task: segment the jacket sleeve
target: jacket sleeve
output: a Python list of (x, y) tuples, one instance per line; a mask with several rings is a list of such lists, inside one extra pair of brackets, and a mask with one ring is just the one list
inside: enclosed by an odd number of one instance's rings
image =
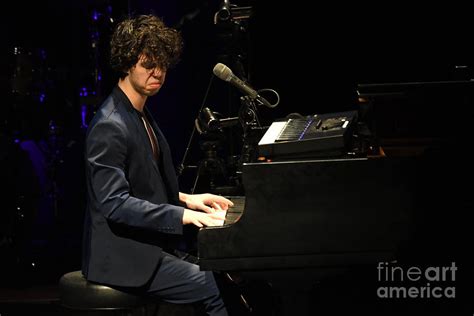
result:
[(114, 120), (108, 118), (98, 122), (89, 130), (86, 142), (86, 169), (89, 186), (90, 203), (94, 204), (93, 209), (102, 214), (107, 220), (120, 225), (125, 225), (131, 228), (173, 234), (182, 234), (183, 227), (182, 220), (184, 208), (169, 204), (155, 204), (148, 201), (131, 196), (129, 183), (126, 174), (128, 156), (127, 151), (127, 130), (125, 126)]

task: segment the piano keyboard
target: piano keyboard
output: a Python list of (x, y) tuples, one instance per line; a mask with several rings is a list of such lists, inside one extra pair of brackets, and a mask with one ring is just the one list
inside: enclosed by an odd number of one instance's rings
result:
[(227, 225), (235, 223), (240, 217), (243, 212), (245, 204), (245, 196), (233, 196), (231, 197), (226, 197), (234, 203), (234, 207), (232, 207), (227, 210), (226, 216), (224, 221), (224, 225)]
[(289, 119), (282, 130), (280, 134), (274, 141), (281, 142), (295, 140), (301, 140), (302, 137), (307, 128), (314, 122), (314, 118), (309, 119)]
[(217, 211), (216, 213), (220, 213), (225, 214), (225, 219), (223, 220), (216, 220), (215, 224), (210, 226), (218, 226), (229, 225), (235, 223), (240, 217), (243, 212), (243, 211), (245, 204), (245, 197), (243, 196), (234, 196), (230, 197), (228, 196), (226, 197), (234, 203), (234, 206), (229, 208), (227, 211), (221, 210), (223, 211)]

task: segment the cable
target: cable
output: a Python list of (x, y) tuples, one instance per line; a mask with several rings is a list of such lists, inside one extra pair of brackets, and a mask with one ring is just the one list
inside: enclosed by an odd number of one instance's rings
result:
[[(265, 91), (273, 92), (275, 95), (277, 100), (275, 101), (277, 102), (268, 107), (272, 108), (276, 107), (280, 102), (280, 97), (278, 93), (278, 92), (273, 89), (264, 88), (266, 89), (261, 89), (257, 90), (258, 94), (260, 94), (262, 92), (267, 92)], [(264, 103), (257, 99), (257, 103), (258, 101), (261, 105), (262, 104)]]

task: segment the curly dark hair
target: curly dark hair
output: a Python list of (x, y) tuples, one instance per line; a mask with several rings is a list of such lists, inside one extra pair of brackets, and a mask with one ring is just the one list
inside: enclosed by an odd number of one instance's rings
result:
[(126, 72), (137, 63), (142, 55), (145, 57), (145, 62), (144, 67), (151, 69), (158, 66), (164, 69), (168, 69), (175, 65), (179, 60), (181, 53), (183, 44), (181, 34), (176, 30), (166, 26), (161, 19), (153, 15), (140, 15), (136, 17), (127, 19), (118, 24), (113, 32), (110, 44), (111, 48), (111, 53), (110, 62), (112, 69), (121, 73), (122, 78), (126, 77)]

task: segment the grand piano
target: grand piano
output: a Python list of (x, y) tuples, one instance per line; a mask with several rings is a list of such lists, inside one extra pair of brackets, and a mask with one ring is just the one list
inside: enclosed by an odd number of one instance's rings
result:
[(198, 256), (201, 269), (233, 273), (237, 273), (244, 278), (269, 282), (278, 295), (281, 306), (277, 307), (280, 315), (310, 315), (313, 288), (322, 280), (350, 273), (355, 270), (371, 268), (371, 272), (376, 273), (376, 263), (396, 261), (398, 251), (413, 235), (413, 174), (417, 162), (408, 158), (367, 157), (361, 158), (324, 159), (253, 163), (243, 165), (243, 180), (246, 197), (234, 197), (237, 210), (230, 209), (224, 225), (202, 228), (198, 233)]
[[(444, 239), (458, 234), (459, 223), (444, 216), (437, 224), (435, 218), (445, 211), (447, 203), (456, 203), (451, 197), (458, 186), (452, 181), (446, 182), (436, 176), (449, 174), (442, 168), (453, 163), (465, 173), (473, 168), (466, 169), (461, 159), (455, 158), (445, 148), (450, 149), (452, 133), (439, 133), (437, 120), (433, 120), (431, 125), (423, 121), (421, 136), (411, 137), (408, 129), (398, 140), (393, 129), (386, 131), (380, 128), (385, 123), (378, 120), (377, 139), (373, 142), (374, 131), (370, 131), (371, 124), (360, 124), (354, 131), (354, 138), (367, 137), (362, 153), (348, 153), (336, 157), (320, 155), (295, 159), (268, 159), (263, 162), (248, 163), (243, 165), (243, 183), (245, 196), (235, 198), (236, 208), (229, 210), (224, 226), (202, 228), (198, 233), (198, 256), (201, 269), (228, 272), (238, 272), (249, 278), (262, 278), (280, 287), (284, 301), (283, 314), (308, 314), (308, 291), (323, 279), (351, 269), (366, 268), (375, 275), (378, 262), (394, 262), (414, 249), (420, 251), (425, 245), (416, 244), (420, 239), (430, 245), (440, 231)], [(410, 122), (409, 127), (416, 127), (410, 117), (404, 117), (398, 112), (398, 116), (384, 117), (389, 121)], [(444, 222), (453, 224), (451, 236), (442, 231)], [(396, 86), (414, 92), (413, 84)], [(374, 88), (379, 92), (380, 87), (362, 86), (361, 92)], [(426, 84), (414, 85), (425, 90)], [(429, 125), (433, 128), (431, 132), (425, 128)], [(426, 134), (433, 137), (427, 142)], [(376, 112), (383, 113), (383, 109), (378, 108)], [(439, 243), (436, 250), (441, 254)], [(367, 92), (364, 97), (373, 96)]]

